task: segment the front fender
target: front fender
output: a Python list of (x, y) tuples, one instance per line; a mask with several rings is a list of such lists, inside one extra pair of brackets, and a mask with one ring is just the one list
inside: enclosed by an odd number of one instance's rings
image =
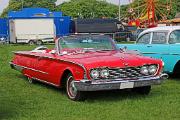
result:
[(180, 56), (176, 55), (169, 55), (168, 57), (164, 57), (163, 59), (164, 63), (164, 72), (169, 73), (173, 73), (176, 65), (180, 62)]
[(71, 66), (67, 66), (64, 70), (64, 71), (69, 70), (72, 74), (74, 78), (74, 79), (78, 81), (79, 80), (84, 79), (84, 76), (85, 72), (83, 68), (77, 65), (73, 65)]

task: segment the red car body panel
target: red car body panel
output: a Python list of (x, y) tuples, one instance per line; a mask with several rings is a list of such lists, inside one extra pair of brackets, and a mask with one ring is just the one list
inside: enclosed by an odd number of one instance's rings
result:
[[(162, 69), (163, 65), (161, 60), (149, 58), (150, 57), (145, 57), (133, 54), (128, 54), (115, 50), (117, 51), (112, 51), (90, 52), (78, 54), (64, 55), (52, 54), (48, 52), (44, 53), (38, 52), (24, 51), (20, 52), (16, 52), (15, 55), (14, 59), (12, 61), (13, 64), (18, 65), (22, 67), (23, 65), (22, 73), (26, 76), (30, 77), (31, 78), (35, 78), (52, 84), (56, 86), (61, 86), (61, 82), (62, 78), (63, 75), (66, 70), (71, 71), (75, 80), (77, 81), (81, 80), (85, 77), (90, 80), (90, 69), (102, 67), (119, 68), (123, 68), (127, 66), (133, 67), (142, 66), (146, 64), (158, 64), (159, 66), (159, 70), (156, 75), (159, 75)], [(52, 50), (47, 50), (50, 51)]]

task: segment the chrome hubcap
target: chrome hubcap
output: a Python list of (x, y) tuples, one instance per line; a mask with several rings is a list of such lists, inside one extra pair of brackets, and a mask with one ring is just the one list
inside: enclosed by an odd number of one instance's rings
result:
[(73, 96), (75, 96), (77, 94), (77, 90), (75, 86), (73, 80), (70, 84), (70, 91)]
[(67, 85), (68, 88), (67, 89), (69, 90), (67, 91), (70, 97), (73, 98), (77, 95), (77, 90), (74, 84), (73, 77), (71, 77), (73, 76), (69, 77), (68, 82), (68, 87)]
[(34, 42), (30, 41), (29, 45), (30, 43), (30, 45), (34, 45)]

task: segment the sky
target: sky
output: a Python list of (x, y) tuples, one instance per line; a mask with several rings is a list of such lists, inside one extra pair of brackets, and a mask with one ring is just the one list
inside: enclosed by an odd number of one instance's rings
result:
[[(7, 7), (8, 3), (9, 0), (0, 0), (0, 14), (3, 10), (3, 9)], [(114, 4), (118, 4), (119, 2), (119, 0), (106, 0), (106, 1)], [(129, 0), (120, 0), (121, 2), (121, 4), (128, 4)], [(60, 4), (65, 1), (70, 1), (68, 0), (57, 0), (57, 4)]]
[[(118, 5), (119, 4), (119, 0), (105, 0), (108, 2)], [(121, 4), (128, 4), (129, 2), (129, 0), (120, 0)], [(57, 0), (58, 5), (59, 4), (65, 1), (70, 1), (68, 0)]]
[(5, 7), (7, 7), (8, 3), (9, 0), (0, 0), (0, 14), (2, 12)]

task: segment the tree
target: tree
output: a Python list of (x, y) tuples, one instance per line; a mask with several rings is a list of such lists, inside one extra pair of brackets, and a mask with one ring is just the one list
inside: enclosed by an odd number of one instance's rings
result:
[(56, 10), (62, 11), (65, 15), (72, 16), (74, 18), (79, 18), (77, 17), (84, 18), (100, 18), (104, 17), (111, 18), (117, 18), (118, 16), (118, 6), (117, 6), (113, 4), (108, 3), (104, 1), (96, 0), (71, 0), (71, 1), (63, 3), (63, 4), (57, 6)]
[(38, 7), (49, 8), (51, 10), (55, 10), (55, 4), (56, 0), (10, 0), (9, 3), (8, 7), (4, 9), (2, 15), (1, 13), (1, 17), (6, 17), (9, 10), (10, 11), (14, 11), (21, 10), (23, 5), (24, 8), (31, 7)]

